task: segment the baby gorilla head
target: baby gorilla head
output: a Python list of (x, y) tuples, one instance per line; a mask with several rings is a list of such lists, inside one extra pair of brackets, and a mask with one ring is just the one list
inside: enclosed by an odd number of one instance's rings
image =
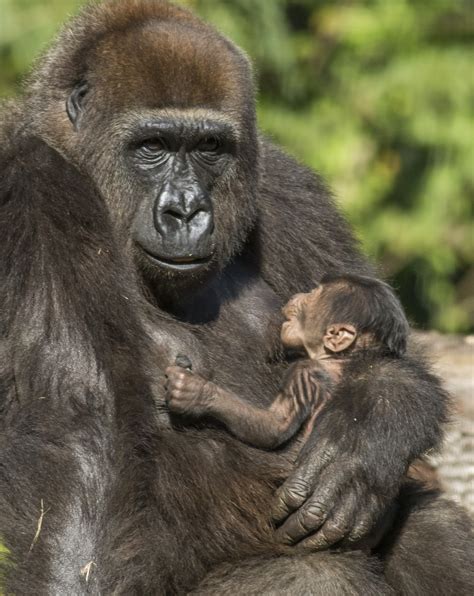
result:
[(409, 327), (400, 303), (390, 286), (376, 279), (353, 275), (326, 276), (318, 287), (310, 292), (293, 296), (283, 309), (283, 314), (287, 320), (282, 326), (281, 341), (286, 348), (305, 350), (312, 359), (343, 352), (349, 349), (353, 351), (360, 349), (374, 348), (389, 356), (401, 357), (405, 351)]

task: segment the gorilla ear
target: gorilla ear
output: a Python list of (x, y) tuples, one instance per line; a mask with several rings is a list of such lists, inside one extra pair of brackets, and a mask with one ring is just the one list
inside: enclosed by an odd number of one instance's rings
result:
[(66, 102), (66, 110), (69, 118), (74, 127), (75, 131), (78, 129), (83, 110), (83, 101), (88, 91), (88, 83), (81, 83), (76, 85), (72, 92), (69, 96)]
[(336, 353), (345, 350), (353, 344), (357, 336), (356, 330), (354, 326), (349, 324), (335, 324), (328, 327), (323, 338), (324, 347), (331, 352)]

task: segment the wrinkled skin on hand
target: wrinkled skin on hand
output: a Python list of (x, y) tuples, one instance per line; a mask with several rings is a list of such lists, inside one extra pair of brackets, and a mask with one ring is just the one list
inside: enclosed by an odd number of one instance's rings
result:
[(276, 494), (272, 515), (277, 525), (277, 536), (283, 543), (292, 544), (301, 549), (321, 550), (337, 545), (363, 548), (375, 546), (380, 535), (380, 529), (387, 524), (403, 473), (400, 468), (400, 476), (388, 482), (378, 474), (378, 468), (369, 463), (374, 459), (367, 457), (368, 445), (361, 442), (357, 445), (353, 444), (349, 425), (347, 437), (331, 437), (330, 427), (337, 428), (335, 421), (340, 418), (340, 412), (323, 410), (312, 432), (297, 459), (295, 469)]

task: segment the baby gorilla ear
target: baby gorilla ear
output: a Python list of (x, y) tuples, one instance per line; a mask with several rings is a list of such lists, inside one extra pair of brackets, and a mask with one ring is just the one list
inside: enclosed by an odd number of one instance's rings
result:
[(330, 351), (335, 353), (343, 351), (350, 347), (356, 339), (357, 335), (355, 327), (349, 324), (335, 324), (328, 327), (323, 338), (324, 347)]

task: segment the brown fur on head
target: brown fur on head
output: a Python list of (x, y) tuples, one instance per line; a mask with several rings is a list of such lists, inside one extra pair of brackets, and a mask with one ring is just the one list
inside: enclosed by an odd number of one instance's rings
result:
[[(125, 154), (140, 122), (162, 118), (198, 124), (207, 118), (227, 124), (234, 141), (233, 158), (224, 174), (217, 179), (212, 191), (215, 224), (214, 241), (217, 249), (208, 269), (221, 268), (239, 251), (256, 217), (254, 196), (258, 178), (258, 160), (253, 81), (250, 65), (245, 55), (229, 41), (185, 9), (160, 0), (110, 0), (100, 4), (88, 6), (62, 30), (53, 46), (38, 63), (27, 88), (27, 110), (34, 117), (33, 128), (68, 159), (90, 174), (108, 203), (122, 239), (133, 245), (128, 235), (135, 213), (143, 201), (144, 190), (127, 169)], [(154, 269), (137, 258), (151, 279), (175, 274)], [(71, 122), (71, 111), (77, 119)], [(187, 278), (200, 278), (201, 273)]]

